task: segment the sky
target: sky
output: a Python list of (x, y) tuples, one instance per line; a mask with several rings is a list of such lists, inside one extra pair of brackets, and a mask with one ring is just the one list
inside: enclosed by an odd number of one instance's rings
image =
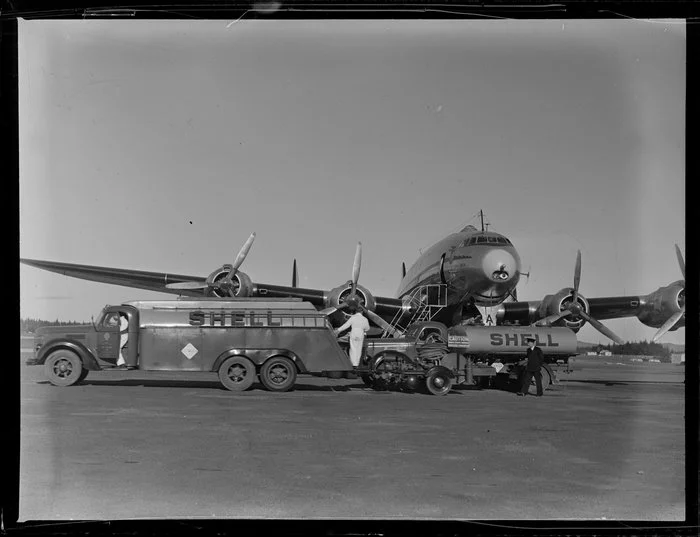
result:
[[(483, 210), (490, 229), (510, 238), (531, 276), (518, 285), (520, 300), (535, 300), (572, 284), (577, 249), (582, 251), (581, 293), (588, 297), (646, 294), (683, 277), (674, 253), (674, 242), (685, 252), (685, 25), (677, 20), (398, 21), (85, 21), (19, 21), (20, 165), (20, 257), (203, 276), (231, 261), (252, 231), (257, 238), (242, 268), (256, 282), (290, 285), (293, 259), (297, 259), (301, 287), (330, 289), (350, 279), (356, 242), (363, 242), (360, 283), (379, 296), (395, 296), (403, 262), (410, 266), (429, 245), (469, 224), (478, 225), (478, 211)], [(23, 317), (82, 321), (97, 315), (105, 304), (173, 296), (73, 279), (20, 265), (20, 312)], [(649, 340), (656, 331), (633, 318), (604, 321), (625, 340)], [(579, 332), (579, 340), (610, 342), (588, 325)], [(685, 328), (667, 334), (663, 341), (683, 343)]]

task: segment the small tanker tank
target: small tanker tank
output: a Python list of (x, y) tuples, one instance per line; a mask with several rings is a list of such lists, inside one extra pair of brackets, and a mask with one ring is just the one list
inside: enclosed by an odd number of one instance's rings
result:
[(515, 355), (524, 356), (528, 347), (526, 337), (535, 337), (536, 345), (542, 349), (544, 355), (575, 355), (577, 351), (577, 340), (576, 335), (572, 330), (562, 327), (500, 326), (463, 326), (459, 325), (448, 329), (448, 345), (451, 351), (467, 354), (482, 355)]

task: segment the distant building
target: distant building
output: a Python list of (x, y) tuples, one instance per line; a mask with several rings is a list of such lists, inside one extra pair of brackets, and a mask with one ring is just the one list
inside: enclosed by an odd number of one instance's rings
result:
[(586, 354), (590, 356), (595, 356), (598, 354), (594, 351), (588, 351)]
[(644, 361), (640, 358), (632, 358), (631, 361), (634, 362), (641, 362)]
[(608, 350), (604, 350), (600, 351), (599, 355), (604, 356), (611, 356), (612, 354), (612, 352)]
[(681, 353), (672, 353), (671, 356), (671, 363), (676, 364), (686, 363), (685, 362), (685, 353), (683, 352)]
[(654, 363), (660, 363), (660, 360), (655, 358), (651, 358), (650, 357), (649, 362)]

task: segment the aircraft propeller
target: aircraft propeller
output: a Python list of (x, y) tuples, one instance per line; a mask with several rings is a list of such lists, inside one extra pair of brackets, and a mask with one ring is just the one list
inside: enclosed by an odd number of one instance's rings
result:
[(621, 345), (625, 342), (599, 321), (589, 315), (584, 309), (578, 301), (579, 295), (579, 288), (581, 276), (581, 251), (578, 249), (574, 275), (574, 283), (571, 301), (566, 304), (565, 309), (559, 312), (544, 318), (535, 323), (537, 325), (543, 325), (548, 326), (562, 318), (573, 315), (581, 317), (585, 320), (601, 333), (610, 339)]
[[(685, 305), (683, 304), (679, 311), (670, 316), (662, 326), (658, 330), (651, 340), (651, 342), (655, 343), (679, 321), (685, 315)], [(677, 244), (675, 244), (676, 255), (678, 260), (681, 271), (685, 281), (685, 265), (683, 256)]]
[(205, 281), (190, 281), (167, 284), (166, 289), (187, 290), (213, 288), (233, 297), (236, 291), (234, 287), (233, 277), (236, 273), (244, 261), (255, 239), (255, 232), (253, 232), (238, 253), (232, 265), (224, 264), (221, 269), (228, 271), (225, 277), (219, 280), (214, 281), (213, 277), (215, 273), (212, 273)]
[(357, 293), (357, 287), (361, 266), (361, 259), (362, 255), (360, 242), (358, 242), (353, 263), (351, 278), (348, 282), (351, 286), (351, 291), (349, 295), (343, 299), (343, 302), (338, 305), (324, 309), (322, 313), (328, 316), (331, 315), (337, 311), (341, 311), (351, 307), (358, 309), (371, 320), (380, 327), (392, 334), (396, 333), (395, 329), (381, 317), (372, 311), (368, 309), (361, 303)]

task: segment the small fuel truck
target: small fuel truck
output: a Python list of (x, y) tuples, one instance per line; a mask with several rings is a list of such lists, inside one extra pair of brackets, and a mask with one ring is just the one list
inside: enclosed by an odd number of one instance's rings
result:
[[(365, 384), (377, 390), (393, 389), (412, 391), (423, 388), (433, 395), (446, 395), (454, 384), (504, 388), (517, 382), (524, 368), (524, 359), (527, 348), (526, 337), (536, 337), (536, 343), (542, 350), (546, 361), (552, 362), (575, 355), (577, 351), (577, 339), (575, 333), (567, 328), (560, 327), (456, 325), (448, 329), (443, 323), (425, 321), (410, 325), (402, 337), (369, 339), (366, 344), (366, 352), (359, 372)], [(544, 390), (556, 380), (554, 372), (546, 362), (542, 368), (542, 382)]]
[(280, 392), (292, 389), (298, 373), (322, 376), (343, 377), (353, 369), (347, 354), (341, 349), (326, 316), (315, 309), (313, 305), (300, 299), (236, 298), (227, 299), (207, 298), (194, 300), (138, 301), (104, 307), (96, 322), (83, 326), (42, 327), (36, 331), (34, 357), (27, 361), (27, 365), (43, 365), (49, 382), (57, 386), (70, 386), (86, 378), (89, 372), (116, 368), (120, 352), (124, 358), (126, 368), (153, 371), (217, 372), (222, 385), (232, 391), (245, 391), (258, 379), (267, 390)]

